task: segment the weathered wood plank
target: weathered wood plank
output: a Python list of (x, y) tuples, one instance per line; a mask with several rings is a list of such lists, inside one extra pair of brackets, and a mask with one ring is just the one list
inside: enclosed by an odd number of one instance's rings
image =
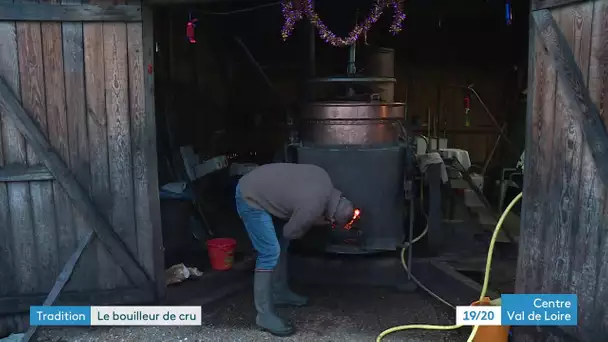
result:
[[(87, 235), (80, 240), (76, 249), (71, 255), (65, 264), (61, 272), (55, 281), (53, 287), (41, 306), (52, 306), (73, 274), (74, 269), (81, 257), (85, 249), (93, 238), (94, 232), (90, 230)], [(21, 341), (28, 342), (35, 334), (38, 326), (30, 326)]]
[[(545, 258), (553, 253), (558, 253), (553, 244), (559, 244), (563, 235), (562, 230), (571, 224), (571, 218), (568, 213), (564, 213), (564, 222), (562, 222), (562, 212), (559, 207), (561, 201), (565, 184), (563, 184), (561, 170), (566, 163), (565, 157), (563, 153), (556, 153), (556, 151), (562, 151), (567, 148), (566, 144), (567, 136), (563, 128), (568, 125), (568, 114), (569, 108), (565, 101), (563, 87), (568, 85), (563, 83), (559, 76), (559, 69), (558, 72), (557, 85), (554, 102), (555, 103), (553, 111), (543, 113), (547, 118), (551, 118), (553, 124), (552, 131), (552, 144), (549, 149), (545, 150), (544, 154), (551, 159), (552, 166), (548, 171), (544, 178), (548, 180), (548, 185), (546, 189), (549, 200), (544, 212), (546, 226), (537, 228), (544, 236), (543, 241), (551, 241), (551, 243), (544, 243), (541, 248), (541, 251), (544, 261), (541, 266), (545, 271), (541, 284), (543, 293), (555, 293), (560, 292), (555, 287), (558, 283), (555, 278), (559, 276), (558, 270), (566, 265), (569, 270), (569, 262), (563, 256), (568, 251), (558, 251), (562, 254), (558, 257), (547, 259)], [(556, 9), (555, 13), (559, 21), (559, 13)], [(555, 215), (546, 215), (551, 212)]]
[(0, 169), (0, 182), (17, 182), (40, 181), (45, 181), (54, 180), (54, 177), (47, 167), (43, 165), (38, 165), (30, 167), (25, 165), (11, 164)]
[(132, 146), (130, 131), (129, 102), (129, 75), (127, 49), (127, 38), (126, 23), (103, 23), (106, 104), (110, 186), (112, 197), (112, 207), (111, 222), (116, 232), (132, 254), (137, 256), (137, 240), (135, 216), (133, 179)]
[[(31, 234), (33, 234), (32, 240), (24, 248), (32, 249), (31, 253), (33, 265), (26, 271), (34, 273), (36, 281), (31, 285), (37, 291), (48, 291), (52, 285), (52, 281), (57, 275), (59, 262), (58, 257), (56, 227), (56, 218), (55, 214), (52, 182), (41, 182), (30, 182), (31, 212), (33, 227)], [(48, 132), (43, 62), (42, 35), (40, 23), (27, 23), (21, 22), (16, 24), (17, 28), (17, 35), (22, 104), (25, 110), (39, 126), (43, 135), (48, 136)], [(28, 165), (32, 166), (40, 163), (37, 155), (28, 142), (26, 151)], [(30, 234), (25, 232), (19, 232), (23, 234)]]
[(41, 3), (32, 4), (24, 3), (6, 4), (0, 3), (0, 21), (45, 21), (68, 22), (128, 22), (141, 21), (141, 6), (113, 5), (103, 5), (105, 6), (87, 4), (83, 5), (64, 5)]
[[(106, 123), (104, 50), (103, 31), (103, 23), (83, 23), (84, 45), (85, 88), (86, 92), (88, 144), (90, 153), (90, 193), (99, 211), (109, 220), (112, 210), (112, 201), (109, 176), (108, 149)], [(97, 241), (93, 241), (91, 248), (97, 252), (98, 265), (97, 282), (102, 289), (112, 289), (116, 284), (125, 282), (126, 276), (120, 269), (116, 270), (110, 255), (104, 246)]]
[[(559, 203), (553, 216), (559, 218), (557, 225), (559, 232), (549, 243), (555, 241), (555, 247), (551, 253), (556, 256), (559, 265), (553, 278), (555, 293), (576, 293), (579, 297), (579, 315), (592, 311), (593, 304), (585, 308), (583, 303), (585, 299), (594, 301), (594, 292), (589, 299), (586, 293), (581, 291), (586, 285), (581, 284), (583, 260), (591, 254), (597, 245), (595, 241), (589, 239), (600, 226), (598, 220), (602, 216), (601, 202), (588, 203), (588, 195), (594, 192), (589, 186), (597, 186), (591, 177), (595, 167), (589, 149), (586, 145), (582, 128), (577, 119), (577, 114), (565, 106), (566, 102), (562, 100), (564, 111), (555, 113), (568, 123), (562, 127), (564, 138), (559, 154), (565, 156), (565, 161), (558, 169), (562, 176), (558, 179), (563, 189)], [(594, 20), (594, 2), (587, 2), (554, 11), (555, 16), (559, 15), (559, 25), (573, 53), (574, 57), (583, 77), (584, 87), (588, 86), (592, 24)], [(577, 330), (569, 327), (563, 329), (574, 335), (593, 340), (588, 328), (592, 320), (581, 321)]]
[(589, 65), (590, 69), (589, 88), (590, 96), (597, 104), (604, 123), (608, 127), (608, 114), (606, 111), (606, 101), (608, 98), (608, 84), (606, 84), (606, 77), (608, 70), (608, 52), (603, 48), (608, 42), (608, 21), (604, 18), (608, 17), (608, 3), (605, 1), (597, 1), (594, 7), (594, 19), (592, 31), (592, 51)]
[[(28, 183), (15, 182), (6, 185), (8, 193), (8, 217), (11, 225), (6, 226), (6, 237), (12, 253), (12, 268), (8, 269), (13, 276), (2, 283), (5, 289), (11, 293), (23, 289), (27, 291), (35, 281), (35, 275), (30, 271), (34, 266), (31, 248), (20, 248), (33, 242), (33, 231), (30, 213), (31, 202)], [(20, 86), (17, 43), (15, 23), (0, 22), (0, 77), (4, 78), (15, 93), (19, 94)], [(18, 163), (26, 164), (26, 147), (24, 138), (18, 131), (10, 120), (2, 120), (2, 134), (3, 156), (5, 165)], [(0, 2), (13, 2), (10, 0), (0, 0)]]
[[(0, 241), (0, 271), (4, 274), (13, 274), (13, 256), (11, 243), (12, 237), (9, 212), (9, 200), (7, 188), (7, 185), (0, 183), (0, 235), (4, 237)], [(0, 297), (8, 294), (14, 291), (13, 281), (7, 280), (0, 283)], [(0, 167), (4, 164), (4, 159), (2, 151), (2, 141), (0, 138)], [(2, 178), (1, 176), (2, 168), (0, 168), (0, 182)], [(2, 30), (0, 27), (0, 35)]]
[[(0, 235), (3, 237), (0, 241), (0, 271), (4, 274), (14, 274), (12, 243), (12, 233), (11, 229), (9, 205), (9, 194), (7, 184), (0, 183)], [(14, 39), (14, 24), (10, 23), (0, 23), (0, 76), (9, 75), (9, 70), (5, 69), (13, 65), (9, 59), (10, 55), (14, 50), (11, 51), (9, 46), (6, 46), (5, 39)], [(1, 180), (2, 169), (5, 163), (3, 140), (4, 125), (0, 112), (0, 182)], [(8, 295), (15, 291), (15, 285), (11, 278), (0, 283), (0, 297)]]
[[(581, 167), (581, 156), (585, 141), (577, 115), (569, 105), (567, 87), (571, 86), (564, 82), (564, 78), (558, 73), (558, 90), (556, 96), (556, 107), (553, 116), (555, 125), (553, 138), (554, 148), (550, 152), (554, 159), (554, 165), (547, 198), (553, 203), (544, 214), (550, 220), (550, 224), (542, 228), (545, 235), (544, 261), (543, 266), (547, 273), (543, 280), (543, 293), (572, 293), (573, 276), (578, 271), (572, 268), (575, 242), (572, 238), (579, 229), (579, 214), (581, 210), (578, 198), (580, 185)], [(593, 3), (587, 3), (579, 5), (561, 8), (553, 11), (556, 21), (564, 36), (565, 42), (572, 52), (576, 68), (581, 70), (582, 86), (586, 88), (587, 82), (590, 42), (591, 24), (593, 9)], [(572, 327), (563, 328), (574, 334)]]
[(556, 7), (565, 6), (581, 2), (587, 1), (589, 0), (532, 0), (532, 5), (531, 3), (532, 11), (554, 8)]
[[(78, 23), (67, 22), (62, 24), (63, 65), (64, 69), (66, 97), (66, 112), (69, 140), (69, 167), (79, 183), (90, 190), (91, 179), (90, 174), (89, 149), (84, 75), (83, 32), (83, 23)], [(76, 268), (71, 282), (66, 285), (66, 290), (74, 289), (85, 290), (97, 289), (97, 277), (91, 276), (88, 270), (97, 268), (97, 239), (94, 240), (84, 252)], [(73, 207), (72, 212), (75, 226), (74, 228), (76, 237), (79, 241), (85, 237), (91, 229), (80, 212)], [(81, 0), (62, 0), (63, 4), (80, 4)]]
[[(525, 165), (534, 165), (525, 168), (524, 187), (524, 194), (522, 206), (522, 225), (518, 260), (516, 293), (541, 293), (541, 284), (544, 274), (544, 270), (541, 266), (543, 243), (544, 236), (540, 228), (549, 223), (541, 213), (549, 206), (544, 198), (548, 190), (548, 183), (552, 162), (552, 156), (548, 153), (552, 150), (553, 136), (553, 114), (555, 106), (555, 98), (557, 77), (555, 69), (544, 51), (539, 37), (531, 30), (529, 66), (527, 124)], [(537, 165), (545, 165), (545, 167), (534, 167)]]
[(100, 239), (108, 249), (116, 262), (124, 270), (135, 285), (148, 290), (153, 290), (146, 274), (125, 245), (107, 222), (106, 218), (98, 212), (86, 192), (70, 173), (69, 169), (49, 143), (40, 129), (21, 106), (2, 78), (0, 85), (0, 107), (9, 118), (14, 121), (17, 127), (27, 139), (30, 146), (38, 152), (39, 156), (61, 184), (72, 201), (77, 204), (77, 208), (83, 212), (83, 216), (87, 218)]
[[(518, 275), (518, 293), (577, 293), (579, 300), (579, 326), (559, 329), (581, 340), (603, 340), (608, 333), (608, 318), (605, 303), (607, 298), (608, 254), (608, 240), (603, 233), (607, 223), (608, 211), (604, 156), (598, 157), (595, 150), (606, 140), (607, 134), (600, 113), (604, 113), (604, 100), (607, 92), (605, 82), (608, 68), (605, 54), (608, 38), (607, 1), (595, 1), (552, 10), (533, 14), (534, 23), (541, 33), (536, 35), (541, 38), (551, 60), (551, 65), (558, 69), (558, 90), (555, 100), (555, 110), (543, 113), (553, 119), (555, 126), (553, 135), (527, 136), (526, 184), (524, 188), (525, 198), (531, 201), (544, 201), (548, 204), (542, 208), (530, 208), (524, 202), (524, 230), (526, 235), (521, 239)], [(534, 332), (529, 329), (514, 329), (515, 340), (568, 340), (567, 337), (557, 335), (544, 328)], [(550, 160), (529, 162), (535, 155), (528, 151), (546, 140), (553, 140), (555, 145), (543, 152)], [(536, 183), (545, 179), (535, 175), (538, 170), (549, 170), (549, 186), (543, 194), (533, 192)], [(541, 255), (534, 255), (533, 245), (543, 246)], [(538, 59), (533, 64), (537, 68), (536, 81), (541, 64)], [(547, 88), (536, 85), (535, 92)]]
[[(63, 61), (62, 32), (61, 23), (51, 22), (40, 23), (42, 34), (42, 49), (44, 68), (44, 86), (45, 92), (49, 142), (58, 152), (61, 158), (70, 164), (69, 141), (66, 112), (66, 94)], [(72, 213), (72, 206), (67, 196), (58, 182), (52, 182), (52, 188), (56, 221), (56, 253), (57, 263), (52, 271), (58, 272), (60, 268), (70, 257), (77, 244)], [(52, 282), (53, 278), (46, 280)]]
[(143, 36), (142, 40), (143, 50), (143, 67), (147, 69), (144, 79), (145, 105), (144, 133), (146, 138), (144, 150), (144, 154), (147, 165), (147, 177), (149, 209), (149, 214), (152, 233), (152, 250), (154, 265), (154, 271), (157, 287), (157, 294), (159, 298), (164, 298), (165, 294), (165, 275), (164, 254), (162, 238), (162, 228), (161, 224), (158, 171), (157, 151), (156, 142), (156, 121), (154, 87), (154, 72), (155, 68), (154, 53), (155, 49), (153, 21), (153, 12), (147, 5), (143, 10), (142, 16), (143, 22)]
[[(585, 322), (585, 326), (594, 327), (591, 333), (601, 333), (608, 334), (608, 311), (605, 306), (608, 296), (608, 238), (605, 233), (605, 229), (608, 225), (608, 184), (602, 182), (597, 175), (590, 152), (587, 148), (582, 156), (584, 165), (582, 177), (583, 186), (581, 192), (582, 206), (588, 209), (581, 212), (581, 222), (586, 221), (588, 225), (581, 230), (577, 239), (583, 237), (594, 243), (588, 243), (584, 250), (580, 250), (575, 259), (575, 267), (579, 269), (579, 292), (585, 294), (583, 298), (579, 298), (579, 307), (588, 308), (579, 312), (581, 322)], [(608, 49), (608, 1), (595, 1), (594, 18), (592, 32), (589, 87), (590, 95), (602, 114), (604, 123), (608, 126), (607, 100), (608, 96)]]
[(608, 184), (608, 134), (596, 106), (591, 100), (581, 72), (576, 63), (572, 53), (549, 10), (542, 10), (533, 13), (536, 28), (555, 65), (563, 82), (568, 104), (572, 109), (581, 113), (581, 120), (584, 133), (599, 171), (599, 175), (604, 184)]
[(155, 278), (154, 274), (153, 237), (149, 196), (147, 162), (145, 158), (149, 157), (146, 152), (148, 137), (146, 136), (145, 123), (146, 123), (144, 78), (143, 51), (142, 39), (143, 35), (141, 23), (127, 23), (129, 86), (129, 93), (132, 152), (134, 194), (137, 250), (139, 259), (151, 278)]

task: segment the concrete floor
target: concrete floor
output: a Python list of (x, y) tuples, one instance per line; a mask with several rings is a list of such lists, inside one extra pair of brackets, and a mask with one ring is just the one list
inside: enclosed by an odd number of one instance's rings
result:
[[(284, 308), (278, 310), (282, 315), (293, 320), (298, 328), (297, 333), (292, 337), (280, 339), (259, 330), (252, 324), (255, 314), (252, 303), (251, 290), (242, 291), (228, 298), (203, 308), (203, 325), (199, 327), (118, 327), (41, 329), (38, 341), (117, 341), (189, 341), (325, 341), (329, 342), (348, 341), (374, 341), (378, 333), (393, 326), (406, 324), (421, 323), (450, 325), (454, 323), (454, 314), (422, 292), (410, 293), (399, 293), (389, 289), (358, 287), (333, 287), (307, 286), (298, 288), (299, 292), (310, 296), (313, 305), (303, 308)], [(389, 335), (382, 341), (448, 341), (452, 342), (465, 341), (471, 329), (462, 329), (458, 332), (410, 330)]]

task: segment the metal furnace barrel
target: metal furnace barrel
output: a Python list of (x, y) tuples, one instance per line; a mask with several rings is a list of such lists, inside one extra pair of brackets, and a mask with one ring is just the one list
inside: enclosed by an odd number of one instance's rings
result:
[(300, 137), (304, 144), (325, 145), (365, 145), (388, 144), (397, 144), (399, 140), (399, 121), (404, 119), (404, 103), (359, 102), (345, 101), (343, 102), (319, 102), (307, 104), (302, 113), (302, 125)]
[(366, 102), (346, 101), (344, 102), (319, 102), (307, 104), (302, 113), (300, 134), (301, 142), (297, 155), (297, 163), (318, 165), (328, 172), (335, 186), (362, 211), (361, 218), (356, 227), (358, 234), (354, 236), (339, 229), (332, 230), (329, 234), (326, 251), (353, 254), (396, 250), (404, 239), (405, 206), (403, 190), (405, 160), (406, 156), (405, 146), (400, 143), (400, 123), (404, 118), (404, 107), (403, 103)]

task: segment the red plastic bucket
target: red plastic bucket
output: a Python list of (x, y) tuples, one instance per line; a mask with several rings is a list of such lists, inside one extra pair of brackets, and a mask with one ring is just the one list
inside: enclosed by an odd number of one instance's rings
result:
[(232, 268), (234, 261), (234, 253), (236, 245), (236, 240), (231, 238), (215, 238), (207, 241), (208, 252), (210, 260), (211, 265), (214, 270), (228, 270)]

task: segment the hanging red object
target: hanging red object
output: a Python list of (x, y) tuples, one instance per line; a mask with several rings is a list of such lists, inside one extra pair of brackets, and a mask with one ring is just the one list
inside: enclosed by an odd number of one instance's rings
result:
[(470, 127), (470, 120), (469, 116), (470, 108), (470, 99), (469, 95), (465, 95), (464, 100), (464, 104), (465, 122), (465, 127)]
[(199, 19), (194, 18), (193, 19), (191, 14), (189, 14), (189, 19), (186, 25), (186, 36), (188, 41), (192, 44), (196, 43), (195, 32), (196, 23)]

